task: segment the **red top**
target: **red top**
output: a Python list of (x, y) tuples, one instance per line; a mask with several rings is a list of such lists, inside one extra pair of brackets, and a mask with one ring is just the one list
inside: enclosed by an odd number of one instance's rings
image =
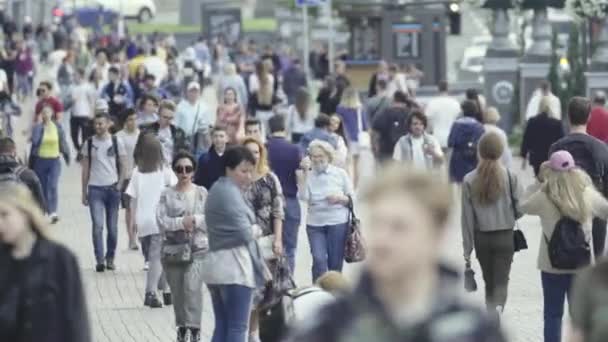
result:
[(604, 142), (608, 142), (608, 110), (601, 106), (595, 106), (592, 110), (589, 117), (587, 124), (587, 133), (592, 136)]
[(58, 99), (53, 96), (49, 96), (51, 97), (40, 99), (36, 104), (35, 109), (35, 113), (34, 122), (38, 122), (40, 118), (40, 113), (44, 106), (49, 106), (54, 109), (54, 113), (53, 120), (59, 120), (62, 118), (58, 115), (64, 110), (62, 103)]

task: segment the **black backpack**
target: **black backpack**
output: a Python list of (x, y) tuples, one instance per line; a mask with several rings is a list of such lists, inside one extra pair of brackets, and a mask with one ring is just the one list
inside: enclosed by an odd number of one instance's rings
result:
[(605, 184), (603, 184), (602, 173), (603, 175), (601, 164), (598, 163), (589, 145), (582, 141), (569, 141), (568, 144), (560, 148), (568, 151), (573, 156), (576, 166), (584, 170), (589, 175), (597, 190), (604, 194), (604, 188)]
[(591, 250), (589, 244), (586, 239), (581, 223), (569, 217), (562, 216), (556, 224), (550, 240), (543, 234), (544, 239), (547, 244), (549, 257), (552, 266), (557, 269), (564, 270), (574, 270), (589, 264), (591, 259)]

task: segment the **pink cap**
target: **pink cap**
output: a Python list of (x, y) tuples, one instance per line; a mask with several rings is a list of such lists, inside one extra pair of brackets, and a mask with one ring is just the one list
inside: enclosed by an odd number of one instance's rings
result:
[(569, 152), (564, 150), (560, 150), (555, 152), (550, 156), (549, 163), (550, 168), (556, 171), (567, 171), (572, 169), (576, 166), (574, 160), (572, 156)]

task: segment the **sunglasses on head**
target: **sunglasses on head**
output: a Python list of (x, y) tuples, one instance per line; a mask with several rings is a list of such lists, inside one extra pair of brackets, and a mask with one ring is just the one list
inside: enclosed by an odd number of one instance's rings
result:
[(191, 173), (194, 171), (194, 167), (190, 165), (184, 166), (179, 165), (174, 168), (174, 171), (179, 174), (187, 173)]

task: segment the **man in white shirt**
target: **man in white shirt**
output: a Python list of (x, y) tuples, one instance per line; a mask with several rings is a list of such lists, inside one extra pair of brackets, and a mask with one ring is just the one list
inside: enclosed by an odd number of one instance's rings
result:
[[(95, 135), (85, 142), (82, 147), (82, 201), (85, 206), (89, 206), (93, 228), (93, 242), (96, 261), (96, 272), (104, 272), (106, 268), (110, 270), (115, 270), (114, 260), (117, 241), (118, 214), (121, 195), (120, 186), (125, 179), (126, 151), (123, 143), (109, 132), (111, 121), (107, 112), (96, 114), (94, 121)], [(103, 234), (104, 220), (106, 221), (107, 231), (107, 251), (104, 256), (104, 243)]]
[(427, 122), (426, 116), (421, 111), (413, 111), (408, 119), (408, 125), (410, 133), (400, 138), (395, 147), (393, 157), (394, 160), (399, 161), (410, 162), (416, 169), (432, 169), (441, 165), (444, 159), (444, 155), (440, 146), (436, 139), (432, 136), (425, 133)]
[(546, 96), (548, 97), (550, 102), (549, 106), (551, 110), (553, 117), (561, 121), (561, 103), (560, 99), (551, 92), (551, 84), (547, 81), (542, 81), (538, 89), (536, 89), (528, 103), (526, 110), (526, 120), (527, 120), (535, 116), (539, 113), (540, 102), (543, 97)]
[(200, 90), (200, 86), (198, 82), (190, 82), (187, 87), (186, 97), (180, 101), (176, 109), (175, 118), (175, 125), (184, 131), (189, 141), (195, 135), (198, 130), (208, 128), (212, 125), (210, 112), (208, 107), (201, 98)]
[(435, 138), (439, 142), (441, 149), (447, 150), (448, 137), (453, 123), (457, 119), (461, 112), (461, 107), (459, 102), (448, 94), (448, 82), (443, 80), (438, 83), (438, 87), (440, 94), (429, 101), (426, 107), (425, 113), (427, 118), (428, 118), (430, 130)]
[[(82, 144), (93, 134), (92, 129), (92, 122), (97, 96), (97, 92), (93, 85), (86, 80), (85, 69), (78, 69), (75, 75), (75, 84), (71, 89), (70, 94), (73, 104), (71, 110), (70, 125), (71, 137), (76, 150), (80, 151)], [(79, 138), (80, 134), (82, 137), (81, 141)]]

